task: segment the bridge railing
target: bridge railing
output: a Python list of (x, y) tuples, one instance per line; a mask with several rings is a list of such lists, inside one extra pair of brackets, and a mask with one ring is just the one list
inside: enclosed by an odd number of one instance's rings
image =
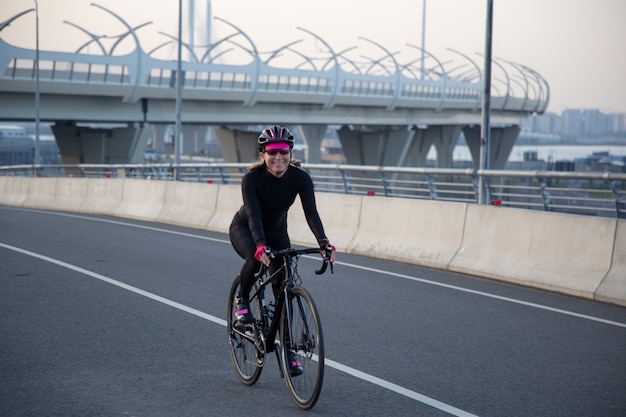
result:
[[(341, 68), (322, 71), (271, 67), (256, 57), (256, 61), (242, 65), (233, 65), (199, 62), (183, 62), (183, 98), (203, 100), (241, 100), (249, 105), (265, 100), (323, 104), (328, 107), (361, 103), (366, 97), (368, 106), (384, 107), (391, 110), (397, 107), (412, 108), (475, 110), (481, 106), (482, 85), (475, 80), (457, 80), (444, 74), (436, 80), (413, 78), (403, 73), (384, 75), (350, 73)], [(176, 82), (176, 62), (153, 58), (139, 48), (126, 55), (100, 55), (47, 51), (39, 51), (39, 71), (36, 70), (37, 62), (36, 51), (12, 46), (0, 40), (0, 90), (8, 86), (14, 91), (16, 83), (29, 92), (32, 87), (23, 82), (35, 83), (38, 72), (42, 93), (66, 94), (60, 86), (67, 83), (79, 85), (80, 89), (68, 89), (73, 94), (119, 95), (129, 102), (141, 98), (161, 98), (165, 89), (171, 91)], [(546, 97), (538, 96), (530, 89), (518, 97), (511, 91), (494, 94), (490, 107), (495, 110), (527, 113), (544, 111), (548, 101)], [(207, 91), (223, 94), (207, 95)]]
[[(626, 174), (593, 172), (513, 171), (392, 167), (321, 164), (306, 164), (302, 167), (312, 175), (317, 192), (420, 199), (451, 202), (478, 203), (479, 178), (483, 177), (488, 185), (488, 201), (497, 206), (525, 209), (626, 219)], [(234, 185), (239, 185), (243, 176), (247, 171), (248, 164), (234, 163), (194, 163), (176, 165), (172, 164), (118, 165), (105, 164), (0, 166), (0, 176), (76, 177), (91, 178), (128, 178), (149, 180), (178, 181)]]

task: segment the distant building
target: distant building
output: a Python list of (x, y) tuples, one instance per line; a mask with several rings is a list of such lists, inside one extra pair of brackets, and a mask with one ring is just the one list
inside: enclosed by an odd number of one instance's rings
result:
[(567, 138), (568, 137), (578, 137), (582, 132), (582, 126), (583, 124), (580, 110), (576, 109), (567, 109), (562, 112), (562, 136)]
[(24, 128), (18, 125), (0, 125), (0, 140), (6, 139), (25, 138), (26, 136), (26, 132)]
[(558, 135), (563, 139), (591, 139), (601, 137), (622, 137), (626, 138), (626, 115), (623, 113), (613, 113), (607, 114), (602, 112), (597, 109), (566, 109), (559, 115), (552, 113), (546, 113), (542, 115), (531, 115), (529, 122), (525, 127), (531, 132)]
[[(0, 125), (0, 165), (17, 165), (32, 164), (34, 160), (35, 148), (35, 139), (26, 133), (26, 129), (22, 126), (18, 125), (10, 125)], [(60, 155), (54, 136), (44, 135), (40, 137), (39, 148), (40, 164), (49, 164), (60, 163)]]

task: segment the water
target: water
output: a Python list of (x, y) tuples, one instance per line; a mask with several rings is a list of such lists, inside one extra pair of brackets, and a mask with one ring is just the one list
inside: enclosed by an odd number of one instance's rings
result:
[[(524, 152), (531, 151), (537, 152), (537, 159), (545, 161), (573, 161), (577, 159), (589, 157), (596, 152), (608, 152), (612, 156), (622, 156), (626, 157), (626, 145), (521, 145), (514, 146), (509, 158), (509, 162), (522, 162), (524, 157)], [(454, 148), (453, 155), (453, 160), (458, 161), (471, 161), (471, 154), (466, 144), (459, 144)], [(428, 159), (436, 159), (436, 152), (433, 146), (428, 155)]]

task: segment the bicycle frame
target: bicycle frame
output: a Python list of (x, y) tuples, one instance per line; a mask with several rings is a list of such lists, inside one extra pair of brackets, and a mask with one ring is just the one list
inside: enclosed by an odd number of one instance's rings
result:
[[(261, 311), (260, 324), (260, 335), (264, 344), (265, 353), (275, 351), (280, 364), (279, 349), (276, 349), (276, 337), (280, 324), (280, 319), (283, 308), (287, 308), (287, 320), (291, 319), (291, 309), (288, 295), (291, 288), (296, 285), (295, 282), (294, 265), (293, 261), (298, 259), (302, 255), (308, 253), (319, 253), (318, 249), (310, 249), (302, 250), (294, 253), (292, 250), (286, 249), (284, 250), (272, 251), (273, 259), (280, 257), (282, 259), (283, 265), (279, 268), (268, 278), (264, 279), (269, 273), (269, 268), (263, 264), (255, 276), (258, 287), (250, 297), (250, 302), (254, 302), (257, 297), (261, 302)], [(283, 280), (280, 291), (276, 300), (273, 312), (267, 302), (265, 296), (265, 289), (276, 280), (282, 276)], [(325, 260), (321, 268), (314, 272), (318, 275), (323, 274), (327, 268), (328, 262)], [(270, 313), (273, 313), (270, 321)], [(288, 339), (292, 340), (290, 334)]]
[[(290, 287), (294, 285), (292, 260), (288, 257), (283, 257), (283, 265), (270, 276), (266, 279), (263, 278), (268, 275), (268, 267), (262, 266), (260, 270), (255, 276), (257, 279), (258, 287), (250, 297), (250, 302), (254, 302), (257, 297), (261, 302), (261, 309), (260, 326), (261, 334), (265, 343), (265, 347), (266, 353), (275, 350), (275, 339), (278, 332), (282, 310), (285, 305), (286, 295)], [(283, 281), (281, 285), (281, 290), (274, 301), (274, 311), (271, 310), (271, 304), (268, 304), (265, 295), (265, 291), (267, 287), (272, 285), (274, 281), (282, 276)]]

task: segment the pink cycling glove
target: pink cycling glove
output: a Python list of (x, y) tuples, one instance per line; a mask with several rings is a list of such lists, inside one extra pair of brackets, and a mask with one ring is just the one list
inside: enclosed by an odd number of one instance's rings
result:
[(262, 256), (265, 252), (266, 248), (266, 245), (260, 245), (256, 247), (255, 258), (260, 261)]

